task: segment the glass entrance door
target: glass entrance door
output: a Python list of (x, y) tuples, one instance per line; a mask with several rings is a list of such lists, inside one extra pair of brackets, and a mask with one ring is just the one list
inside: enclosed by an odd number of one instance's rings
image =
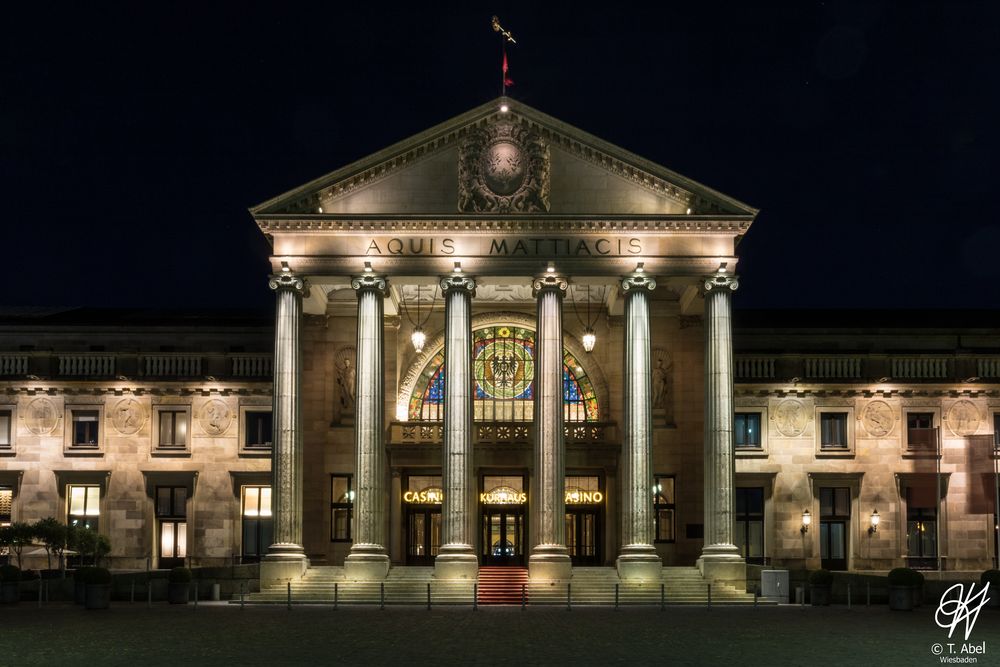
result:
[(483, 534), (483, 564), (488, 565), (505, 565), (520, 566), (524, 564), (523, 546), (524, 540), (524, 519), (523, 506), (515, 507), (483, 507)]
[(433, 565), (435, 558), (439, 552), (441, 541), (441, 509), (439, 505), (434, 507), (409, 507), (407, 514), (407, 550), (406, 561), (408, 565)]
[(848, 526), (850, 522), (851, 510), (850, 488), (844, 487), (825, 487), (820, 489), (820, 537), (821, 567), (828, 570), (848, 570)]
[(573, 565), (600, 565), (600, 556), (598, 531), (598, 510), (592, 509), (568, 508), (565, 516), (566, 524), (566, 543)]

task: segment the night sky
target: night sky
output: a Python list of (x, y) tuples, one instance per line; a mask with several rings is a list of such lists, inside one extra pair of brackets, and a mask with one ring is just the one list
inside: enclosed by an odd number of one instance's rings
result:
[(631, 10), (613, 2), (592, 10), (582, 3), (555, 8), (501, 2), (447, 11), (429, 3), (409, 3), (397, 10), (384, 3), (174, 3), (13, 3), (4, 10), (4, 37), (0, 44), (0, 170), (4, 192), (5, 279), (0, 284), (0, 306), (63, 305), (174, 308), (270, 308), (273, 298), (266, 285), (268, 246), (245, 209), (498, 96), (499, 43), (488, 22), (495, 12), (519, 41), (510, 51), (511, 97), (762, 209), (739, 249), (741, 282), (735, 305), (744, 308), (1000, 308), (1000, 221), (997, 210), (1000, 49), (1000, 3), (754, 2), (719, 4), (698, 1)]

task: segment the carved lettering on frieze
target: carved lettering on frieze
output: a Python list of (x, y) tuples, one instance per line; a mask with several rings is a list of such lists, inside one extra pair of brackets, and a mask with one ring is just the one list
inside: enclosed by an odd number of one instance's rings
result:
[(519, 124), (508, 122), (498, 122), (486, 127), (474, 129), (460, 146), (459, 167), (459, 193), (458, 208), (460, 212), (488, 212), (511, 213), (545, 212), (549, 210), (549, 176), (550, 164), (549, 147), (541, 137)]

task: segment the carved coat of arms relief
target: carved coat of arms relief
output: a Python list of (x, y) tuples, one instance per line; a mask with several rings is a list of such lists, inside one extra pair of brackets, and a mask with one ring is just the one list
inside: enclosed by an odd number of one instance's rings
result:
[(536, 134), (514, 122), (499, 122), (488, 126), (474, 129), (461, 145), (459, 157), (459, 211), (477, 213), (527, 213), (549, 211), (549, 146)]

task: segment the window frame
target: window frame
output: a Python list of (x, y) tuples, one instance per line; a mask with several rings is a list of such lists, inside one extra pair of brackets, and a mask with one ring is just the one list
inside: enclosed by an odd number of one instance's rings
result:
[(0, 484), (0, 493), (5, 492), (10, 492), (10, 515), (0, 515), (0, 527), (8, 526), (15, 521), (15, 508), (16, 490), (14, 486), (6, 484)]
[[(816, 406), (814, 419), (815, 423), (814, 433), (815, 445), (815, 454), (817, 458), (847, 458), (854, 457), (856, 452), (856, 427), (855, 410), (853, 406)], [(847, 440), (844, 447), (824, 447), (822, 440), (823, 436), (822, 429), (823, 416), (830, 414), (843, 414), (845, 419), (845, 436)]]
[[(768, 433), (769, 429), (768, 410), (766, 406), (745, 406), (739, 405), (734, 409), (733, 418), (734, 431), (733, 442), (733, 450), (736, 457), (749, 458), (760, 458), (768, 456)], [(754, 447), (736, 447), (735, 429), (736, 417), (737, 414), (757, 414), (760, 420), (759, 437), (760, 446)]]
[[(330, 539), (331, 543), (349, 543), (353, 542), (353, 507), (355, 496), (353, 484), (353, 474), (349, 473), (341, 473), (330, 473)], [(333, 495), (334, 481), (337, 479), (346, 479), (347, 481), (347, 492), (349, 499), (348, 503), (335, 501)], [(346, 533), (346, 537), (336, 537), (336, 516), (335, 511), (347, 509)]]
[[(654, 543), (663, 544), (672, 544), (677, 542), (677, 516), (676, 503), (677, 495), (676, 474), (656, 474), (653, 478), (654, 484), (653, 495), (654, 537)], [(671, 513), (671, 520), (672, 526), (671, 533), (673, 537), (669, 539), (660, 538), (660, 511), (667, 511), (668, 509)], [(661, 480), (671, 480), (673, 503), (662, 503), (658, 501), (660, 495), (656, 489), (662, 484)]]
[[(239, 503), (240, 551), (241, 562), (258, 562), (264, 558), (270, 545), (261, 543), (261, 526), (263, 522), (270, 522), (271, 539), (274, 540), (273, 526), (274, 514), (273, 510), (274, 496), (271, 484), (254, 483), (240, 484)], [(258, 554), (246, 554), (246, 524), (249, 520), (256, 525), (255, 533), (258, 543)], [(246, 491), (251, 488), (258, 489), (257, 515), (246, 515)], [(271, 500), (269, 504), (269, 514), (265, 516), (260, 515), (260, 490), (267, 488), (271, 493)]]
[[(152, 437), (153, 441), (152, 454), (159, 456), (189, 456), (191, 451), (192, 429), (192, 410), (190, 404), (157, 404), (152, 406), (153, 414)], [(187, 434), (186, 441), (183, 446), (165, 445), (160, 440), (160, 422), (164, 413), (185, 414), (187, 419)]]
[(16, 456), (17, 413), (17, 405), (13, 403), (9, 404), (0, 404), (0, 413), (9, 413), (8, 436), (8, 444), (0, 444), (0, 456)]
[[(101, 523), (101, 519), (103, 515), (102, 503), (103, 499), (102, 485), (89, 483), (67, 483), (65, 488), (66, 510), (65, 514), (67, 526), (74, 526), (73, 517), (84, 517), (83, 521), (76, 525), (86, 526), (90, 521), (87, 511), (89, 504), (89, 489), (93, 489), (97, 489), (97, 508), (96, 521), (96, 525), (91, 528), (100, 533)], [(88, 489), (84, 494), (84, 514), (72, 514), (73, 488), (81, 488)]]
[[(104, 403), (74, 403), (65, 405), (64, 420), (64, 455), (79, 456), (103, 456), (105, 451), (106, 431)], [(75, 443), (75, 423), (74, 414), (83, 412), (97, 412), (97, 432), (96, 443), (92, 445), (79, 444)]]
[[(904, 456), (915, 457), (932, 457), (940, 455), (940, 450), (943, 444), (942, 440), (941, 408), (939, 404), (935, 406), (903, 406), (901, 410), (901, 445)], [(937, 440), (934, 451), (919, 449), (911, 446), (909, 434), (909, 418), (911, 414), (932, 414), (932, 428), (937, 429)]]
[[(263, 405), (240, 405), (239, 410), (239, 452), (241, 456), (250, 457), (270, 457), (273, 450), (273, 407), (271, 404)], [(270, 413), (272, 420), (272, 441), (270, 445), (266, 446), (248, 445), (247, 440), (249, 434), (249, 430), (247, 426), (247, 421), (252, 413)]]

